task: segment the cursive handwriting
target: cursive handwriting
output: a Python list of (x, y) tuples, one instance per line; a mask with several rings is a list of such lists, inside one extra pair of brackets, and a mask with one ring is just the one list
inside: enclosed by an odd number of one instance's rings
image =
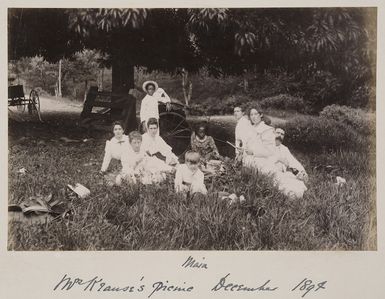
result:
[[(189, 256), (186, 261), (182, 264), (182, 267), (187, 268), (195, 268), (204, 269), (208, 269), (208, 265), (207, 264), (202, 262), (198, 262), (191, 256)], [(204, 256), (203, 259), (205, 259)]]
[[(177, 286), (170, 284), (169, 285), (169, 281), (161, 282), (163, 281), (160, 281), (156, 282), (152, 285), (153, 289), (153, 290), (148, 297), (149, 298), (154, 294), (158, 292), (190, 292), (195, 288), (192, 286)], [(186, 284), (186, 282), (183, 283)]]
[(228, 274), (221, 278), (217, 284), (210, 290), (213, 291), (221, 291), (219, 290), (226, 291), (232, 291), (230, 292), (237, 291), (244, 291), (248, 292), (261, 291), (274, 291), (278, 289), (278, 287), (271, 287), (269, 286), (270, 280), (268, 280), (263, 284), (257, 287), (250, 287), (243, 284), (229, 283), (225, 280), (229, 278), (230, 274), (229, 272)]
[[(74, 278), (74, 279), (70, 277), (65, 274), (58, 284), (54, 287), (54, 291), (60, 290), (64, 291), (68, 291), (72, 289), (72, 288), (76, 288), (80, 287), (83, 291), (112, 292), (143, 292), (145, 285), (142, 284), (138, 286), (126, 286), (122, 287), (112, 286), (104, 282), (103, 278), (96, 276), (89, 280), (85, 280), (78, 278)], [(142, 281), (144, 277), (139, 280)]]

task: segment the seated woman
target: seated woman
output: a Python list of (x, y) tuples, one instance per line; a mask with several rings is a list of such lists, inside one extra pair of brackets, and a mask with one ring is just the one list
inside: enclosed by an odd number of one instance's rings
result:
[[(124, 156), (126, 155), (129, 150), (130, 144), (129, 146), (129, 141), (128, 136), (123, 134), (124, 131), (122, 123), (117, 121), (112, 124), (113, 131), (114, 137), (106, 141), (105, 153), (103, 161), (100, 172), (105, 175), (112, 159), (115, 159), (121, 161)], [(113, 176), (117, 175), (114, 172)], [(118, 177), (115, 178), (119, 179)]]
[(172, 152), (172, 148), (158, 135), (158, 121), (154, 118), (150, 118), (147, 123), (148, 131), (142, 135), (142, 149), (148, 156), (145, 163), (144, 167), (147, 174), (151, 174), (152, 178), (151, 180), (146, 180), (146, 183), (158, 182), (165, 178), (164, 172), (169, 172), (175, 169), (172, 167), (179, 163), (176, 155)]
[(245, 148), (243, 159), (243, 166), (250, 168), (254, 168), (258, 170), (263, 173), (267, 174), (274, 173), (276, 170), (275, 161), (276, 163), (276, 158), (274, 154), (275, 138), (275, 132), (274, 128), (270, 126), (265, 124), (264, 120), (263, 115), (259, 107), (254, 107), (249, 110), (249, 117), (251, 124), (251, 131), (249, 135), (246, 143)]
[(282, 165), (283, 159), (277, 152), (276, 133), (273, 127), (266, 125), (263, 120), (263, 115), (260, 109), (255, 107), (249, 110), (249, 115), (252, 126), (252, 131), (246, 146), (245, 155), (243, 158), (243, 163), (245, 167), (257, 169), (260, 173), (271, 175), (275, 184), (281, 192), (288, 196), (299, 198), (303, 196), (306, 186), (293, 175), (291, 173), (282, 171)]

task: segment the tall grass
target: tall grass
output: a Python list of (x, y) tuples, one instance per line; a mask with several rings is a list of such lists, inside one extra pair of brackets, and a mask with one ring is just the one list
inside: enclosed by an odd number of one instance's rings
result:
[[(237, 169), (229, 170), (228, 175), (207, 183), (210, 195), (187, 198), (174, 193), (172, 178), (159, 186), (127, 185), (120, 187), (108, 187), (98, 173), (104, 149), (104, 139), (95, 139), (92, 143), (66, 144), (56, 140), (61, 133), (54, 131), (41, 138), (32, 131), (27, 134), (20, 128), (10, 132), (9, 171), (9, 203), (18, 203), (32, 196), (53, 193), (54, 197), (67, 202), (73, 212), (70, 217), (50, 222), (27, 224), (12, 219), (9, 224), (9, 250), (204, 250), (376, 250), (376, 221), (374, 157), (355, 151), (340, 151), (317, 153), (295, 153), (308, 171), (310, 179), (304, 198), (299, 200), (290, 200), (279, 192), (268, 177), (259, 174)], [(64, 186), (77, 182), (86, 186), (93, 192), (88, 199), (68, 201)], [(225, 190), (244, 194), (247, 199), (247, 206), (231, 205), (219, 198), (217, 192)], [(334, 186), (335, 175), (346, 177), (347, 184), (340, 187)], [(28, 170), (24, 176), (16, 172), (23, 167)], [(258, 216), (257, 210), (262, 208), (265, 214)]]

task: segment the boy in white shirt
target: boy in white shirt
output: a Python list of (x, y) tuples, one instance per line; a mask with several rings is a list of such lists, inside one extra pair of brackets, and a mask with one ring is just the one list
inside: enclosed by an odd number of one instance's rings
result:
[(146, 133), (147, 129), (147, 123), (150, 118), (154, 118), (159, 121), (159, 115), (158, 102), (166, 103), (166, 110), (169, 111), (171, 110), (171, 100), (165, 91), (161, 88), (159, 88), (157, 83), (153, 81), (147, 81), (143, 83), (143, 89), (146, 93), (146, 96), (142, 100), (140, 110), (140, 118), (141, 126)]
[(198, 164), (199, 166), (200, 157), (199, 153), (192, 151), (187, 151), (185, 155), (185, 164), (179, 164), (176, 171), (175, 180), (175, 191), (177, 192), (188, 193), (192, 194), (197, 193), (207, 194), (207, 190), (204, 181), (204, 176), (203, 172), (199, 169)]

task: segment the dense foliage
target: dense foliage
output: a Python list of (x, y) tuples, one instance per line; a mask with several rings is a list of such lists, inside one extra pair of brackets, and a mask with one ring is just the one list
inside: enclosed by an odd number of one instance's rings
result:
[[(149, 71), (158, 70), (176, 74), (184, 70), (198, 72), (204, 67), (212, 76), (243, 75), (246, 83), (249, 74), (263, 73), (278, 67), (292, 75), (298, 84), (295, 95), (300, 95), (312, 106), (313, 110), (321, 110), (324, 106), (335, 103), (357, 106), (375, 105), (374, 95), (376, 66), (376, 8), (356, 8), (232, 9), (82, 9), (65, 10), (55, 9), (9, 9), (9, 32), (11, 37), (9, 45), (9, 57), (13, 60), (25, 56), (41, 55), (48, 59), (58, 59), (84, 48), (99, 49), (106, 55), (106, 63), (112, 66), (113, 73), (112, 88), (118, 89), (127, 84), (123, 89), (134, 86), (133, 66), (145, 66)], [(48, 27), (50, 32), (45, 34)]]

